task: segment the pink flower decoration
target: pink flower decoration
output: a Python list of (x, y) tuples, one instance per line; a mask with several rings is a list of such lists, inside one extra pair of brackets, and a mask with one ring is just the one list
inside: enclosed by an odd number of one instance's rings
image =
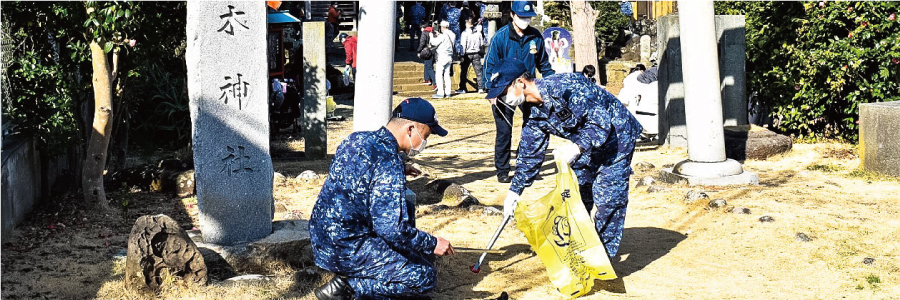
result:
[(862, 28), (863, 27), (866, 27), (869, 23), (865, 21), (861, 23)]
[(848, 12), (852, 12), (853, 10), (853, 8), (851, 7), (849, 7), (847, 8)]
[(891, 61), (895, 64), (900, 64), (900, 59), (894, 58), (892, 58)]
[(819, 3), (819, 7), (823, 7), (825, 6), (825, 2), (824, 1), (820, 1)]
[(845, 65), (841, 68), (846, 69), (848, 68), (848, 65)]
[(893, 12), (888, 18), (889, 21), (894, 21), (896, 18), (895, 14)]
[(800, 90), (800, 86), (799, 85), (795, 85), (794, 89), (799, 91)]
[(129, 46), (131, 47), (135, 47), (136, 43), (136, 40), (135, 39), (131, 39), (129, 42)]

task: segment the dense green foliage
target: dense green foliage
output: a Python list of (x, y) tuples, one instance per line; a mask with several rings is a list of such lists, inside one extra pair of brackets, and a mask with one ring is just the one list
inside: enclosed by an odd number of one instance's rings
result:
[(748, 90), (757, 92), (760, 102), (768, 107), (778, 130), (803, 136), (846, 139), (852, 141), (857, 140), (859, 104), (900, 100), (900, 21), (897, 17), (900, 2), (844, 2), (822, 1), (818, 2), (715, 2), (716, 14), (745, 14), (746, 20)]
[[(4, 51), (4, 123), (12, 124), (15, 128), (3, 128), (37, 138), (41, 149), (56, 153), (84, 142), (90, 132), (93, 92), (91, 88), (92, 69), (88, 45), (91, 40), (98, 41), (110, 56), (114, 51), (118, 57), (117, 79), (114, 83), (114, 132), (133, 115), (139, 115), (138, 122), (176, 115), (186, 117), (187, 97), (183, 94), (185, 73), (183, 58), (186, 7), (184, 2), (4, 2), (2, 11), (4, 44), (10, 41), (9, 51)], [(146, 125), (139, 123), (132, 127), (133, 133), (138, 135), (167, 129), (174, 125)], [(182, 91), (176, 95), (167, 90), (165, 95), (152, 94), (160, 90), (159, 84), (182, 84), (164, 88)], [(183, 133), (190, 130), (189, 118), (185, 127), (184, 121), (172, 130)], [(176, 140), (171, 136), (159, 141), (188, 143), (189, 137)], [(164, 102), (171, 102), (169, 111), (152, 109)], [(145, 142), (151, 139), (133, 139), (138, 142)], [(152, 107), (144, 111), (137, 111), (142, 107)], [(168, 78), (163, 82), (159, 81), (160, 77)]]
[(80, 106), (90, 95), (91, 81), (89, 55), (82, 49), (73, 49), (79, 40), (83, 46), (83, 23), (86, 13), (84, 4), (76, 2), (61, 3), (41, 2), (9, 2), (3, 4), (3, 39), (11, 43), (10, 51), (4, 51), (4, 72), (3, 121), (13, 127), (4, 126), (4, 130), (20, 132), (26, 135), (36, 137), (40, 147), (47, 150), (59, 150), (76, 141), (79, 135), (76, 116)]
[[(589, 1), (593, 9), (600, 13), (595, 24), (595, 33), (598, 39), (604, 41), (611, 41), (616, 38), (620, 30), (627, 27), (629, 18), (620, 13), (620, 3), (616, 1)], [(557, 26), (571, 31), (572, 27), (570, 7), (569, 1), (544, 1), (544, 14), (551, 19), (550, 22), (552, 26)]]

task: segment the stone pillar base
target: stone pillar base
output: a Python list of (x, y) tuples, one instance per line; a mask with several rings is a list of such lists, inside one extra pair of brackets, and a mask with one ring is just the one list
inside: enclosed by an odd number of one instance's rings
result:
[(674, 171), (674, 168), (666, 168), (661, 170), (660, 171), (659, 176), (661, 181), (671, 184), (687, 184), (692, 186), (697, 185), (717, 186), (732, 185), (742, 185), (746, 184), (757, 185), (759, 184), (759, 179), (757, 174), (747, 171), (743, 171), (737, 174), (733, 175), (715, 176), (717, 175), (703, 176), (694, 176), (681, 174)]
[(198, 230), (192, 230), (187, 232), (199, 249), (206, 263), (210, 273), (223, 277), (229, 277), (241, 274), (272, 274), (295, 266), (312, 265), (313, 257), (308, 229), (308, 220), (282, 220), (272, 222), (273, 232), (265, 238), (251, 242), (228, 246), (203, 242), (202, 233)]

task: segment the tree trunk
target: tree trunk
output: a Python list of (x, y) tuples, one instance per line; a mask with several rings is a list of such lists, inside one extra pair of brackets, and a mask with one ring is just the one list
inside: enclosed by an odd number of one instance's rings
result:
[(90, 46), (92, 56), (94, 101), (93, 131), (90, 135), (87, 151), (83, 165), (82, 184), (85, 201), (89, 203), (94, 203), (105, 209), (109, 209), (103, 182), (104, 173), (112, 123), (110, 121), (113, 117), (111, 76), (106, 54), (102, 45), (92, 39)]
[(571, 9), (573, 29), (573, 40), (575, 55), (576, 72), (580, 71), (585, 65), (592, 65), (598, 70), (594, 77), (599, 82), (599, 76), (598, 55), (596, 47), (596, 38), (594, 25), (599, 13), (592, 8), (590, 4), (585, 1), (571, 1)]
[(117, 68), (117, 55), (113, 55), (113, 83), (116, 87), (114, 92), (115, 96), (113, 101), (116, 107), (114, 121), (112, 127), (112, 135), (110, 143), (109, 158), (107, 162), (107, 171), (109, 173), (124, 169), (126, 166), (130, 124), (129, 103), (124, 97), (124, 83), (122, 78), (116, 80)]

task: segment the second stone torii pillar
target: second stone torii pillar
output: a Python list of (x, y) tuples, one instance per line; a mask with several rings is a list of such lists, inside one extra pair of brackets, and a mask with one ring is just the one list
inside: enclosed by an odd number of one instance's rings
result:
[(688, 159), (677, 164), (672, 169), (665, 169), (660, 172), (661, 180), (669, 182), (686, 182), (691, 185), (713, 185), (758, 184), (758, 175), (744, 171), (740, 162), (726, 158), (725, 150), (722, 103), (720, 90), (718, 57), (713, 2), (704, 0), (695, 1), (679, 1), (679, 21), (682, 57), (682, 66), (685, 96), (685, 115), (688, 145)]
[(385, 125), (390, 119), (392, 107), (393, 79), (393, 61), (395, 45), (396, 23), (396, 3), (392, 1), (361, 1), (359, 5), (359, 19), (357, 63), (357, 74), (354, 99), (353, 126), (353, 131), (369, 131), (376, 130)]

